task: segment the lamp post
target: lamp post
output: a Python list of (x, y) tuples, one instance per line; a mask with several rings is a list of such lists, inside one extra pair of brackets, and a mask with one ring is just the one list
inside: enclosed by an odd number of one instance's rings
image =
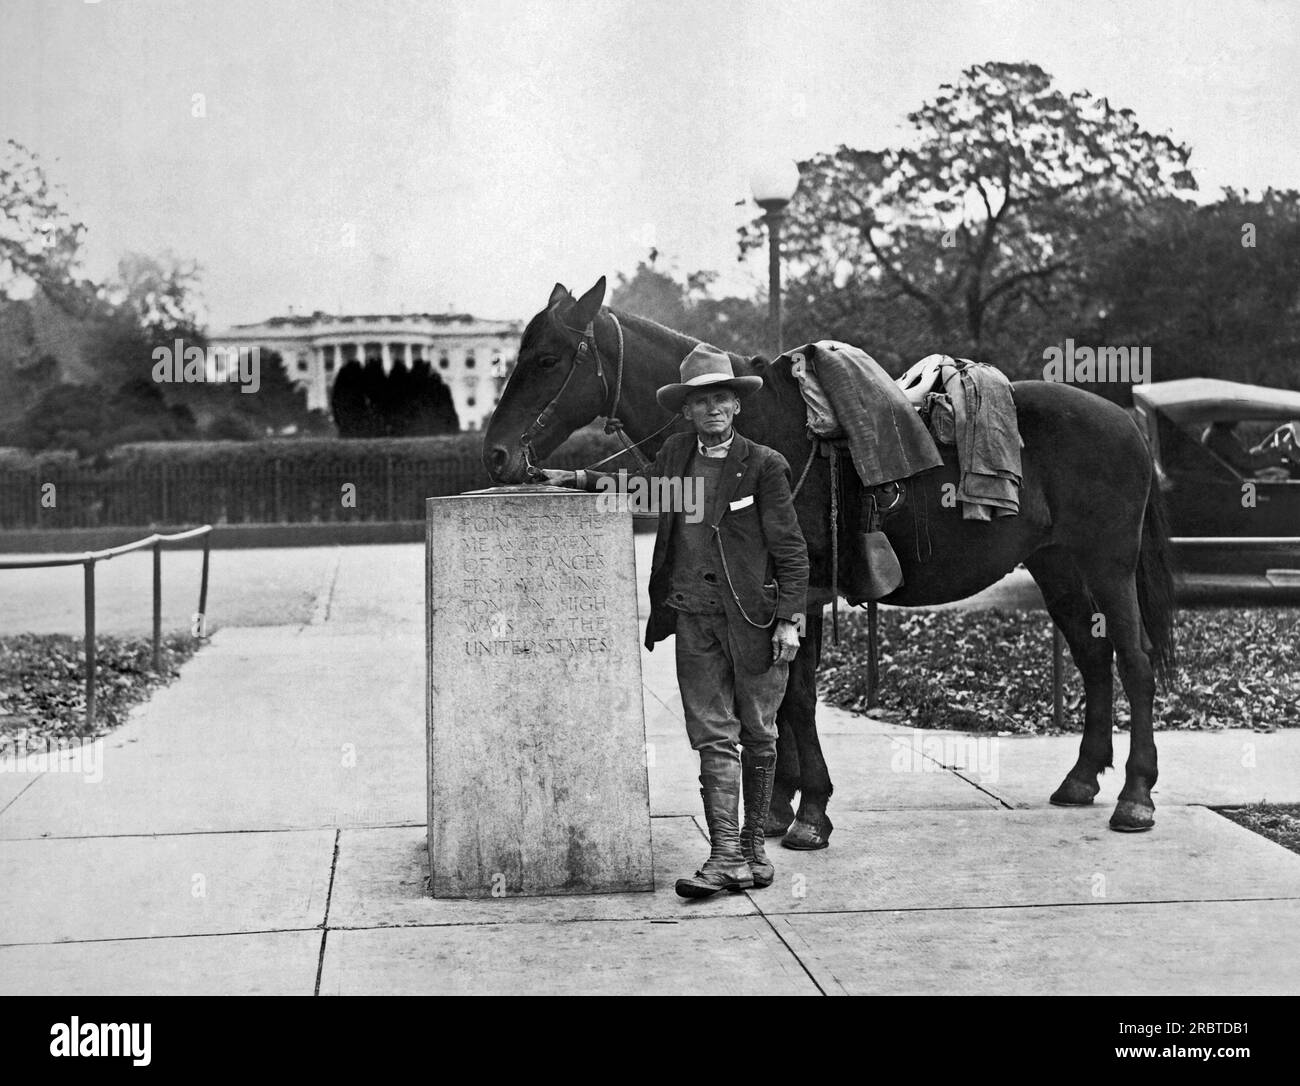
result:
[(792, 198), (799, 183), (799, 173), (797, 165), (792, 160), (782, 159), (763, 166), (751, 175), (751, 191), (755, 200), (763, 210), (769, 238), (769, 317), (771, 332), (777, 355), (783, 351), (783, 341), (780, 266), (780, 232), (785, 208)]

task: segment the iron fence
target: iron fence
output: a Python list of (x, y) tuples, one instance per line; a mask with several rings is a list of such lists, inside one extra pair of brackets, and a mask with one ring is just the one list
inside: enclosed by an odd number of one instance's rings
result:
[(482, 465), (460, 459), (426, 462), (369, 458), (347, 459), (331, 457), (325, 464), (302, 459), (225, 465), (206, 463), (136, 463), (100, 469), (76, 466), (0, 468), (0, 529), (115, 527), (203, 522), (220, 525), (422, 520), (426, 497), (457, 494), (491, 485)]

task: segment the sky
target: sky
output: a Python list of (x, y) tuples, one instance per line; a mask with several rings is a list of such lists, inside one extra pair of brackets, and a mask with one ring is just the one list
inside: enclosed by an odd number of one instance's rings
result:
[(73, 216), (86, 224), (84, 273), (101, 280), (125, 251), (171, 252), (199, 263), (211, 329), (288, 312), (469, 312), (484, 318), (526, 319), (543, 306), (557, 279), (579, 293), (600, 277), (632, 272), (653, 245), (669, 270), (718, 270), (722, 289), (749, 293), (766, 277), (762, 253), (738, 263), (737, 229), (755, 215), (748, 178), (760, 166), (848, 145), (880, 149), (906, 140), (906, 116), (971, 65), (992, 60), (1037, 62), (1067, 91), (1085, 89), (1134, 110), (1143, 126), (1193, 146), (1192, 167), (1202, 190), (1300, 188), (1300, 5), (1289, 0), (1066, 0), (916, 0), (871, 2), (592, 0), (0, 0), (0, 138), (14, 138), (37, 154)]

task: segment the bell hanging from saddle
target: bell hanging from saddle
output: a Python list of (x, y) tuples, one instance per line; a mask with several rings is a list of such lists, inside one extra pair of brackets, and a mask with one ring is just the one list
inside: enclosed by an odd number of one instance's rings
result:
[(904, 582), (900, 563), (886, 535), (881, 529), (882, 518), (874, 493), (869, 496), (865, 529), (855, 533), (855, 557), (865, 572), (865, 583), (862, 587), (866, 600), (878, 600), (890, 594)]

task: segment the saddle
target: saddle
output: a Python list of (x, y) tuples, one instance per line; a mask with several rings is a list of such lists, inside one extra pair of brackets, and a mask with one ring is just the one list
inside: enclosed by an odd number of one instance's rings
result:
[(1022, 471), (1020, 451), (1023, 447), (1011, 386), (1006, 376), (993, 366), (933, 353), (914, 364), (896, 381), (900, 390), (927, 426), (936, 443), (955, 447), (960, 471), (957, 498), (963, 519), (988, 521), (994, 518), (1018, 515)]
[(952, 361), (946, 356), (933, 354), (922, 359), (909, 368), (896, 382), (907, 398), (918, 411), (922, 411), (925, 407), (929, 396), (934, 393), (937, 387), (942, 392), (944, 362)]
[(957, 372), (953, 358), (933, 353), (914, 364), (896, 382), (922, 419), (926, 421), (932, 435), (938, 444), (956, 445), (955, 415), (951, 397), (945, 390), (946, 382)]
[[(808, 434), (822, 455), (831, 457), (832, 563), (836, 582), (840, 574), (838, 554), (839, 506), (844, 491), (839, 458), (848, 455), (862, 485), (862, 503), (852, 535), (853, 562), (846, 564), (844, 594), (852, 605), (885, 598), (903, 583), (902, 568), (882, 528), (885, 517), (901, 509), (906, 498), (905, 479), (943, 463), (937, 445), (957, 446), (961, 473), (957, 495), (964, 519), (986, 519), (1018, 513), (1021, 447), (1009, 382), (993, 368), (935, 353), (920, 360), (895, 382), (863, 351), (838, 341), (817, 341), (786, 354), (806, 408)], [(838, 583), (832, 583), (832, 596), (838, 598)]]
[[(805, 345), (787, 356), (807, 410), (807, 431), (816, 451), (830, 459), (832, 606), (837, 641), (839, 583), (843, 575), (843, 594), (852, 606), (888, 597), (903, 582), (902, 568), (882, 527), (886, 514), (900, 508), (905, 498), (903, 479), (942, 462), (938, 450), (909, 403), (882, 368), (867, 354), (848, 344), (827, 340)], [(861, 504), (849, 534), (851, 558), (841, 571), (839, 556), (841, 505), (861, 494)], [(844, 457), (850, 462), (861, 488), (847, 489), (841, 469)]]

